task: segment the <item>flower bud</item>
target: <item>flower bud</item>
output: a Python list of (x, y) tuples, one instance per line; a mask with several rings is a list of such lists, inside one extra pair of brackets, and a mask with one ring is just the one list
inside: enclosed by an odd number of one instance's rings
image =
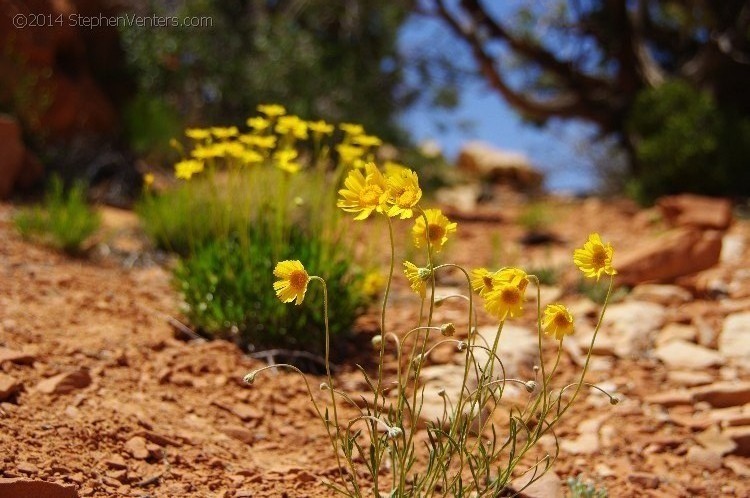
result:
[(390, 427), (388, 430), (388, 436), (389, 438), (394, 439), (402, 435), (403, 431), (399, 428), (394, 426), (395, 427)]
[(527, 392), (532, 393), (536, 389), (537, 385), (538, 384), (534, 381), (532, 380), (525, 382), (525, 387), (527, 391)]
[(444, 336), (448, 337), (452, 337), (455, 333), (455, 325), (451, 322), (444, 324), (441, 327), (441, 334)]
[(372, 337), (371, 341), (372, 345), (375, 350), (379, 350), (381, 348), (382, 344), (382, 336), (380, 335), (376, 335)]
[(248, 373), (243, 379), (244, 382), (250, 385), (254, 384), (255, 377), (257, 373), (258, 372), (255, 371)]
[(412, 364), (415, 369), (419, 367), (421, 364), (424, 358), (422, 354), (419, 354), (415, 356), (412, 361)]
[(438, 392), (436, 393), (441, 397), (445, 397), (446, 393), (446, 392), (445, 388), (440, 388)]
[(466, 342), (462, 341), (459, 341), (457, 345), (457, 349), (459, 352), (464, 350), (467, 346)]
[(327, 390), (329, 389), (329, 385), (325, 382), (322, 382), (320, 385), (320, 390)]
[(610, 403), (611, 405), (615, 405), (619, 404), (620, 400), (620, 399), (613, 396), (614, 397), (610, 397)]

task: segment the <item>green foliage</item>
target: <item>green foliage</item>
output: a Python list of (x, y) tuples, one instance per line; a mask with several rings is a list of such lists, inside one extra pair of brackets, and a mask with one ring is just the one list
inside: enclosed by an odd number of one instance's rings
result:
[[(234, 339), (243, 345), (288, 347), (319, 351), (324, 343), (324, 320), (322, 306), (284, 306), (273, 293), (273, 268), (280, 259), (301, 259), (312, 274), (324, 275), (329, 283), (329, 299), (335, 299), (336, 306), (331, 308), (329, 317), (332, 337), (347, 333), (367, 300), (362, 292), (363, 274), (355, 269), (350, 254), (342, 244), (312, 232), (292, 230), (289, 240), (280, 249), (267, 242), (273, 237), (268, 226), (255, 226), (250, 229), (246, 240), (235, 238), (213, 240), (197, 250), (189, 257), (180, 262), (175, 272), (176, 282), (184, 297), (190, 322), (211, 336)], [(322, 303), (322, 291), (316, 281), (308, 289), (306, 301)]]
[(53, 177), (50, 182), (42, 205), (23, 209), (14, 217), (14, 222), (17, 229), (24, 238), (29, 238), (71, 254), (76, 254), (80, 252), (83, 244), (100, 226), (100, 216), (86, 204), (86, 186), (80, 183), (75, 183), (67, 192), (60, 177)]
[(545, 228), (550, 224), (551, 216), (547, 207), (541, 202), (535, 202), (526, 206), (516, 221), (527, 230), (533, 232), (541, 230)]
[(170, 140), (181, 132), (182, 127), (180, 118), (176, 111), (167, 103), (158, 97), (151, 97), (141, 93), (133, 99), (124, 109), (123, 118), (126, 134), (130, 143), (135, 151), (141, 154), (150, 152), (162, 157), (166, 156), (169, 151), (168, 145)]
[(409, 102), (397, 95), (402, 78), (396, 50), (396, 32), (408, 13), (407, 2), (390, 2), (385, 5), (375, 0), (359, 0), (348, 2), (251, 2), (208, 0), (190, 0), (183, 2), (162, 4), (151, 1), (148, 14), (183, 17), (193, 16), (205, 19), (210, 25), (203, 27), (170, 27), (145, 30), (136, 26), (121, 26), (122, 43), (141, 93), (168, 103), (180, 112), (186, 123), (225, 122), (240, 125), (258, 103), (281, 102), (292, 112), (304, 117), (314, 116), (331, 121), (358, 121), (370, 131), (389, 141), (398, 142), (402, 135), (393, 117)]
[(683, 81), (674, 80), (654, 89), (644, 91), (638, 96), (628, 123), (628, 129), (636, 138), (637, 176), (629, 183), (629, 193), (640, 202), (647, 203), (661, 195), (682, 192), (690, 192), (712, 195), (750, 195), (750, 171), (746, 163), (750, 153), (750, 118), (735, 115), (733, 111), (719, 107), (708, 93), (699, 91)]
[[(599, 282), (583, 279), (581, 279), (578, 284), (576, 290), (594, 302), (601, 305), (605, 302), (607, 295), (607, 286)], [(624, 287), (619, 287), (614, 289), (610, 298), (610, 302), (619, 302), (629, 293), (628, 289)]]
[(606, 488), (597, 489), (595, 485), (584, 481), (579, 475), (574, 478), (572, 477), (567, 480), (568, 487), (570, 488), (571, 498), (608, 498), (608, 493)]
[(528, 273), (531, 274), (536, 275), (539, 280), (540, 284), (545, 285), (551, 286), (556, 285), (559, 280), (559, 271), (555, 267), (551, 266), (541, 266), (536, 268), (533, 267), (529, 268)]

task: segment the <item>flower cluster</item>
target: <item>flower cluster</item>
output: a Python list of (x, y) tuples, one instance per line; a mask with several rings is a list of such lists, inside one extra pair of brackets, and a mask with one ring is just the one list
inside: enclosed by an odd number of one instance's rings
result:
[[(295, 115), (289, 114), (283, 106), (275, 104), (257, 106), (258, 115), (246, 119), (247, 131), (243, 131), (235, 126), (224, 127), (190, 128), (184, 132), (190, 143), (187, 154), (181, 142), (173, 140), (172, 145), (184, 156), (175, 165), (175, 176), (180, 179), (188, 180), (207, 169), (212, 169), (220, 166), (233, 167), (245, 167), (269, 162), (281, 170), (291, 174), (298, 172), (304, 167), (303, 159), (308, 154), (302, 154), (300, 149), (313, 150), (316, 157), (327, 156), (330, 149), (329, 141), (335, 136), (336, 126), (321, 120), (307, 121)], [(342, 139), (335, 148), (340, 166), (364, 168), (365, 160), (372, 161), (378, 148), (383, 141), (375, 136), (366, 134), (364, 128), (358, 124), (344, 123), (339, 126)]]

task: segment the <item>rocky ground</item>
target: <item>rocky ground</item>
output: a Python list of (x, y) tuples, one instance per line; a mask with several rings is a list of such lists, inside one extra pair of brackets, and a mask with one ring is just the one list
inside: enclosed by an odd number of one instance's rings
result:
[[(179, 299), (170, 286), (168, 264), (147, 251), (132, 213), (107, 209), (104, 228), (89, 258), (72, 259), (21, 240), (11, 227), (12, 205), (0, 205), (0, 454), (0, 497), (178, 497), (331, 496), (322, 481), (336, 477), (335, 461), (299, 377), (284, 373), (266, 375), (249, 388), (241, 377), (266, 361), (251, 359), (229, 343), (186, 340), (179, 324)], [(518, 242), (529, 233), (515, 221), (524, 208), (509, 198), (505, 204), (467, 212), (455, 208), (451, 215), (459, 219), (459, 237), (443, 259), (470, 266), (519, 264), (529, 268), (565, 265), (557, 281), (543, 289), (542, 300), (560, 299), (574, 311), (578, 332), (561, 359), (560, 381), (576, 378), (600, 307), (576, 291), (577, 276), (569, 255), (596, 229), (614, 244), (621, 281), (635, 284), (631, 293), (618, 292), (598, 339), (588, 380), (614, 393), (622, 401), (614, 407), (599, 392), (586, 392), (560, 427), (561, 452), (555, 468), (538, 488), (526, 490), (527, 497), (565, 496), (565, 478), (580, 475), (617, 497), (666, 496), (750, 496), (750, 222), (736, 219), (727, 227), (727, 212), (719, 205), (696, 207), (692, 199), (671, 202), (655, 210), (639, 211), (629, 203), (599, 200), (547, 200), (546, 209), (553, 219), (544, 235), (552, 245), (528, 247)], [(521, 375), (532, 375), (534, 343), (533, 312), (509, 328), (500, 346), (508, 367)], [(394, 330), (408, 330), (416, 317), (416, 301), (399, 275), (391, 303), (390, 323)], [(462, 356), (441, 348), (430, 359), (428, 373), (437, 385), (449, 384)], [(377, 309), (361, 319), (349, 348), (371, 367), (366, 345), (377, 326)], [(352, 363), (339, 362), (335, 381), (351, 393), (364, 388)], [(454, 321), (465, 336), (462, 308), (457, 304), (438, 308), (437, 322)], [(440, 280), (438, 294), (451, 292), (462, 284), (457, 276), (448, 275)], [(491, 333), (492, 321), (480, 316), (480, 333)], [(641, 284), (649, 279), (670, 280), (668, 285)], [(317, 387), (324, 378), (310, 375), (310, 384)]]

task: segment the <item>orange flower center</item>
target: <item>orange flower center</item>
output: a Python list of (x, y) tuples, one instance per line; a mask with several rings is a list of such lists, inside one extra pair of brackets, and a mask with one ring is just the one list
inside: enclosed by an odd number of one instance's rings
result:
[(515, 305), (519, 303), (521, 299), (521, 293), (519, 288), (514, 286), (506, 286), (501, 293), (501, 299), (505, 304), (510, 305)]
[(489, 274), (482, 277), (483, 283), (485, 287), (489, 290), (493, 290), (493, 284), (491, 276)]
[(405, 189), (398, 197), (397, 203), (399, 207), (412, 207), (416, 201), (416, 192), (412, 189)]
[(290, 273), (289, 279), (291, 287), (297, 292), (304, 290), (309, 278), (307, 272), (303, 270), (295, 270)]
[(383, 190), (379, 186), (375, 185), (367, 185), (360, 193), (359, 197), (361, 205), (368, 206), (375, 206), (379, 203), (381, 195), (383, 194)]
[(607, 254), (605, 248), (601, 246), (598, 246), (594, 248), (592, 256), (592, 265), (596, 268), (602, 268), (606, 265)]
[(553, 322), (557, 327), (568, 327), (570, 324), (570, 322), (565, 314), (559, 312), (555, 314), (555, 316)]
[(446, 235), (446, 231), (444, 227), (440, 225), (436, 224), (428, 224), (428, 236), (431, 242), (435, 243), (440, 241)]

